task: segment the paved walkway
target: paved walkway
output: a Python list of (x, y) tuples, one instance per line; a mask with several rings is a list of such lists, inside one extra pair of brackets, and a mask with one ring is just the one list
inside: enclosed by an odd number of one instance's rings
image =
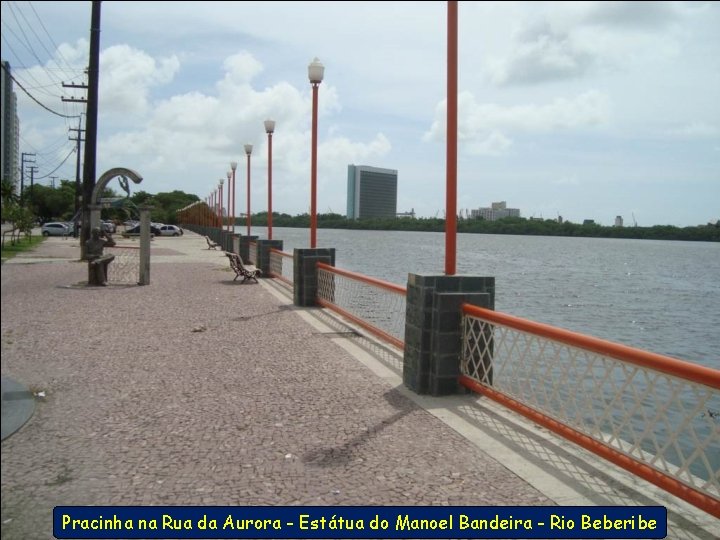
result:
[[(25, 425), (2, 442), (2, 539), (51, 539), (54, 505), (566, 505), (659, 504), (647, 485), (607, 466), (599, 470), (597, 460), (471, 396), (435, 398), (413, 396), (400, 384), (401, 355), (358, 334), (323, 310), (296, 310), (283, 286), (262, 280), (260, 285), (235, 283), (223, 253), (206, 249), (204, 238), (190, 233), (181, 238), (161, 238), (154, 240), (150, 286), (87, 288), (76, 286), (87, 277), (76, 240), (48, 239), (35, 252), (2, 265), (2, 375), (23, 383), (37, 397), (34, 414)], [(672, 506), (669, 538), (708, 538), (708, 518), (668, 496), (660, 504)]]

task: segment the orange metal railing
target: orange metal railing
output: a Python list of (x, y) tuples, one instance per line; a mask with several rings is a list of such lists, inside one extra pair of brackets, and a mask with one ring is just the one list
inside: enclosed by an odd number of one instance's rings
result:
[(720, 518), (720, 370), (694, 364), (486, 309), (463, 304), (463, 348), (460, 383), (466, 387), (489, 397), (604, 458), (715, 516)]
[(276, 278), (288, 285), (293, 286), (294, 279), (293, 274), (293, 255), (271, 247), (270, 252), (270, 277)]
[(318, 273), (318, 303), (341, 314), (376, 336), (400, 348), (404, 348), (404, 332), (406, 305), (406, 288), (392, 283), (328, 265), (324, 263), (317, 263)]

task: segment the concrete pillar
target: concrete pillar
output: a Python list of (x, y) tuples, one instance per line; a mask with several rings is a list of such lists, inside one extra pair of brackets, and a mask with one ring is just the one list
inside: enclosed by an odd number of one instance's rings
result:
[(101, 213), (102, 205), (98, 204), (88, 204), (88, 208), (90, 212), (90, 232), (94, 228), (100, 228), (102, 233), (102, 228), (100, 224), (101, 220)]
[(222, 229), (219, 233), (220, 240), (217, 242), (220, 246), (223, 251), (232, 251), (233, 243), (232, 237), (232, 233), (226, 230)]
[(138, 208), (140, 216), (140, 259), (139, 278), (138, 285), (150, 285), (150, 247), (151, 233), (150, 216), (151, 206), (141, 206)]
[(270, 277), (270, 249), (276, 249), (282, 251), (283, 247), (283, 240), (257, 240), (257, 245), (258, 261), (255, 262), (255, 266), (262, 271), (262, 277)]
[(317, 270), (316, 265), (319, 261), (332, 266), (335, 266), (335, 248), (295, 248), (293, 257), (294, 265), (293, 271), (294, 305), (306, 307), (316, 305), (316, 301), (318, 286)]
[(495, 277), (408, 274), (405, 341), (403, 372), (403, 381), (408, 388), (419, 394), (445, 395), (458, 392), (460, 388), (457, 383), (462, 349), (461, 304), (465, 302), (494, 309)]
[(249, 247), (250, 242), (257, 242), (258, 236), (253, 235), (249, 236), (245, 235), (239, 235), (239, 245), (237, 253), (238, 253), (245, 264), (250, 264), (250, 260), (249, 253), (250, 245)]

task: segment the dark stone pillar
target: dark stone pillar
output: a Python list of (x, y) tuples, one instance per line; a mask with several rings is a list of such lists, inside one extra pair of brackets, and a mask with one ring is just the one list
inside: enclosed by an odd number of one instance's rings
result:
[(322, 262), (332, 266), (335, 266), (335, 248), (307, 248), (299, 249), (297, 247), (294, 251), (293, 285), (294, 289), (294, 305), (307, 307), (316, 305), (316, 301), (318, 286), (317, 272), (316, 263)]
[(250, 264), (250, 260), (249, 253), (250, 245), (249, 247), (250, 242), (257, 242), (258, 236), (239, 235), (239, 249), (238, 253), (245, 264)]
[(254, 265), (261, 270), (263, 277), (270, 277), (270, 249), (276, 249), (282, 251), (283, 247), (283, 240), (257, 240), (257, 246), (258, 260)]
[(408, 279), (406, 309), (406, 322), (403, 376), (404, 384), (418, 394), (442, 395), (459, 392), (457, 381), (462, 349), (462, 334), (460, 305), (465, 302), (494, 309), (494, 277), (409, 274)]

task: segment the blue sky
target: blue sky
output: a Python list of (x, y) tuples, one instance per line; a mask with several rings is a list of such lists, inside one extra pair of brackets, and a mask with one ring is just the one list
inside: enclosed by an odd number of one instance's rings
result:
[[(273, 144), (273, 210), (293, 214), (309, 211), (311, 95), (306, 66), (317, 56), (327, 68), (319, 92), (318, 211), (345, 213), (347, 164), (366, 165), (399, 170), (398, 212), (413, 209), (421, 216), (443, 216), (445, 205), (446, 2), (102, 2), (98, 175), (118, 165), (135, 169), (145, 178), (140, 188), (152, 193), (177, 189), (206, 197), (226, 175), (231, 160), (238, 160), (236, 210), (245, 209), (245, 142), (254, 144), (251, 174), (253, 212), (267, 209), (267, 140), (262, 121), (269, 117), (277, 121)], [(696, 225), (720, 219), (720, 3), (703, 2), (459, 2), (459, 104), (458, 209), (472, 209), (503, 200), (527, 217), (590, 219), (609, 226), (619, 214), (626, 223)], [(2, 55), (24, 87), (51, 110), (77, 115), (83, 108), (60, 100), (74, 94), (60, 83), (83, 80), (89, 45), (90, 2), (2, 2)], [(21, 128), (21, 152), (37, 152), (38, 175), (74, 179), (74, 155), (52, 173), (73, 148), (67, 131), (78, 123), (46, 112), (16, 87)]]

